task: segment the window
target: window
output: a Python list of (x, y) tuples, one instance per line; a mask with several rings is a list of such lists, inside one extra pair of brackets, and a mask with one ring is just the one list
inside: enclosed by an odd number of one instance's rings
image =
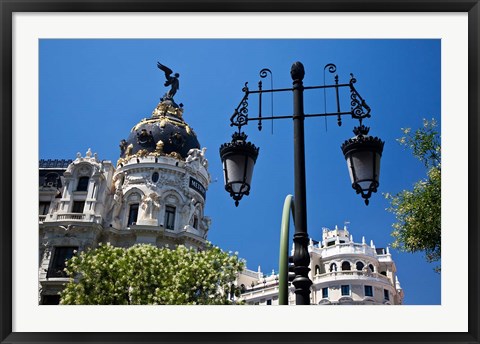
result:
[(53, 259), (47, 273), (47, 278), (56, 277), (67, 277), (65, 270), (64, 272), (65, 264), (66, 260), (72, 258), (74, 254), (74, 251), (78, 249), (78, 247), (54, 247)]
[(73, 204), (72, 209), (72, 213), (83, 213), (84, 209), (85, 201), (74, 201)]
[(322, 288), (322, 298), (328, 298), (328, 287), (324, 287), (326, 288)]
[(363, 270), (364, 266), (365, 265), (361, 262), (357, 262), (356, 265), (356, 269), (359, 271)]
[(317, 265), (315, 267), (315, 275), (321, 274), (320, 273), (320, 267), (321, 266)]
[(345, 262), (342, 263), (342, 270), (344, 271), (351, 270), (351, 266), (350, 263), (345, 261)]
[(385, 271), (383, 271), (379, 274), (386, 276), (387, 276), (387, 272)]
[(375, 272), (374, 267), (372, 264), (369, 264), (369, 268), (371, 272)]
[(390, 299), (389, 296), (389, 291), (386, 289), (384, 289), (384, 298), (385, 300), (389, 300)]
[(39, 215), (47, 215), (49, 210), (50, 202), (39, 202)]
[(332, 263), (330, 266), (330, 272), (335, 271), (337, 271), (337, 267), (335, 263)]
[(193, 228), (198, 229), (198, 217), (195, 215), (193, 218)]
[(80, 177), (78, 181), (77, 190), (75, 191), (87, 191), (88, 187), (89, 179), (89, 177), (85, 176), (81, 177)]
[(332, 246), (336, 245), (335, 244), (335, 241), (331, 241), (327, 243), (327, 247)]
[(171, 206), (166, 206), (165, 215), (165, 226), (167, 229), (174, 230), (175, 218), (175, 207)]
[(268, 305), (272, 305), (272, 300), (270, 299), (268, 299), (266, 303)]
[(350, 294), (350, 286), (348, 285), (342, 285), (341, 288), (341, 295), (344, 296), (349, 296)]
[(137, 203), (135, 203), (130, 205), (128, 218), (127, 227), (131, 226), (131, 225), (136, 223), (138, 215), (139, 204)]
[(368, 285), (364, 286), (365, 296), (373, 297), (373, 290), (372, 286), (366, 286)]

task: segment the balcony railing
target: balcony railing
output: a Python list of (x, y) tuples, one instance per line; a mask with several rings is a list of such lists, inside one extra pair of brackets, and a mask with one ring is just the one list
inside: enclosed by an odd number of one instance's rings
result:
[(64, 213), (62, 214), (57, 214), (57, 220), (60, 221), (81, 221), (85, 220), (86, 216), (86, 214), (80, 213)]
[(339, 244), (332, 246), (320, 248), (316, 247), (313, 249), (321, 252), (323, 257), (327, 257), (336, 255), (341, 254), (362, 254), (373, 257), (377, 256), (375, 249), (367, 245), (354, 243), (348, 243), (344, 244)]
[(373, 278), (388, 284), (392, 286), (392, 281), (386, 276), (378, 273), (372, 272), (367, 272), (351, 270), (345, 271), (339, 271), (329, 272), (322, 274), (318, 274), (314, 276), (315, 281), (322, 279), (340, 280), (355, 279), (369, 279)]

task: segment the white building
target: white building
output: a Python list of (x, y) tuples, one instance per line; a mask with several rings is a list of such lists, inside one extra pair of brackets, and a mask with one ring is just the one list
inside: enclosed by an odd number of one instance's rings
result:
[[(324, 227), (321, 241), (315, 243), (311, 238), (308, 248), (310, 256), (310, 272), (309, 277), (313, 283), (311, 287), (311, 304), (330, 305), (399, 305), (403, 303), (404, 294), (396, 274), (396, 267), (388, 248), (376, 248), (372, 240), (368, 246), (363, 237), (361, 243), (355, 243), (347, 228), (340, 229), (336, 227), (333, 231)], [(246, 270), (239, 276), (238, 283), (243, 290), (241, 297), (247, 304), (264, 305), (278, 305), (278, 276), (273, 272), (268, 276), (264, 275), (259, 268), (257, 272)], [(289, 304), (295, 304), (294, 286), (289, 287)]]
[[(101, 160), (90, 149), (83, 155), (78, 152), (75, 160), (40, 160), (39, 176), (39, 304), (59, 304), (59, 293), (68, 279), (64, 272), (65, 260), (71, 258), (75, 251), (81, 251), (108, 242), (115, 246), (128, 247), (138, 243), (148, 243), (159, 247), (180, 245), (201, 249), (205, 247), (210, 221), (204, 213), (206, 194), (210, 180), (208, 162), (193, 130), (183, 119), (183, 107), (178, 105), (167, 94), (156, 107), (149, 118), (144, 118), (131, 129), (128, 137), (120, 141), (120, 158), (115, 165), (109, 161)], [(403, 294), (397, 279), (395, 265), (388, 250), (376, 249), (373, 244), (355, 244), (347, 230), (324, 230), (321, 243), (310, 242), (312, 293), (312, 304), (402, 304)], [(242, 298), (249, 304), (278, 304), (278, 278), (273, 274), (267, 277), (260, 271), (245, 270), (239, 277), (237, 284), (243, 287)], [(294, 304), (294, 296), (291, 292), (290, 302)]]
[(89, 149), (84, 156), (78, 152), (75, 160), (40, 160), (39, 217), (39, 295), (41, 304), (59, 304), (58, 293), (68, 279), (64, 274), (65, 261), (78, 251), (97, 246), (101, 242), (127, 248), (137, 243), (148, 243), (160, 247), (168, 245), (172, 246), (180, 244), (199, 249), (205, 247), (210, 220), (204, 213), (206, 193), (210, 180), (205, 150), (201, 149), (194, 131), (183, 119), (183, 109), (170, 99), (160, 101), (149, 119), (143, 119), (133, 127), (128, 137), (120, 142), (120, 158), (115, 166), (109, 161), (102, 161)]

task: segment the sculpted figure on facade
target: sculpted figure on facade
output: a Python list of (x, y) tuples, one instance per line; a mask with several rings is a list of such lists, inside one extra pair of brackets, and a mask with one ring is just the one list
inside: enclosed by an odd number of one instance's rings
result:
[(159, 209), (160, 205), (159, 200), (159, 196), (155, 193), (151, 193), (148, 195), (143, 196), (142, 201), (142, 209), (144, 210), (142, 218), (145, 219), (155, 219), (156, 217), (157, 210)]
[(123, 194), (121, 188), (117, 188), (115, 191), (112, 202), (109, 209), (107, 213), (111, 213), (110, 220), (111, 218), (112, 224), (119, 225), (119, 220), (120, 222), (119, 216), (122, 208)]
[(195, 211), (196, 206), (196, 202), (195, 198), (192, 198), (189, 202), (185, 203), (185, 204), (182, 209), (182, 213), (184, 214), (185, 223), (188, 224), (190, 223), (192, 218)]
[(186, 159), (187, 164), (188, 163), (194, 161), (199, 160), (201, 156), (201, 152), (199, 149), (195, 148), (188, 150), (188, 155)]
[(206, 148), (205, 147), (201, 149), (202, 150), (195, 148), (191, 149), (188, 151), (188, 155), (186, 159), (186, 163), (191, 163), (198, 160), (198, 164), (203, 166), (208, 169), (208, 162), (206, 158), (205, 157)]

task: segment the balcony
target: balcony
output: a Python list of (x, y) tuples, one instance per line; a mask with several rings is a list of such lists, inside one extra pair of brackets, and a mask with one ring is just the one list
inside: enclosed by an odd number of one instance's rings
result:
[(314, 247), (313, 250), (321, 254), (323, 258), (339, 255), (350, 254), (361, 254), (372, 257), (377, 257), (377, 254), (374, 248), (363, 244), (351, 243), (344, 244), (338, 244), (331, 246), (321, 248), (317, 247)]
[(57, 214), (57, 221), (84, 221), (86, 217), (86, 214), (80, 213), (64, 213), (62, 214)]
[(377, 273), (358, 271), (350, 270), (352, 271), (338, 271), (330, 272), (322, 274), (318, 274), (314, 276), (314, 283), (319, 283), (325, 281), (334, 281), (339, 280), (337, 281), (348, 280), (375, 280), (375, 281), (387, 284), (391, 286), (392, 284), (391, 280), (387, 276)]
[(56, 213), (49, 215), (39, 215), (39, 223), (63, 222), (82, 222), (95, 223), (100, 224), (102, 221), (102, 216), (94, 214), (76, 213)]

